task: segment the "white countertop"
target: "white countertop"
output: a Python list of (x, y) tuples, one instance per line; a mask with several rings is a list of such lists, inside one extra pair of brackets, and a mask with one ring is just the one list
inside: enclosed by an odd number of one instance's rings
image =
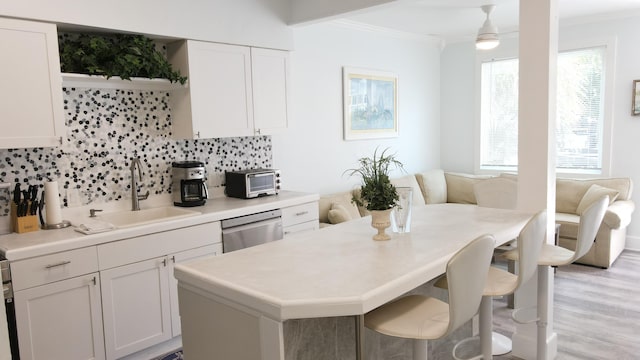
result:
[(250, 308), (278, 321), (297, 318), (307, 318), (363, 314), (444, 273), (447, 261), (459, 249), (478, 236), (487, 233), (495, 235), (497, 246), (515, 238), (533, 214), (522, 212), (456, 204), (438, 204), (413, 208), (411, 233), (402, 235), (394, 234), (390, 241), (375, 241), (371, 238), (377, 231), (370, 226), (370, 216), (325, 228), (318, 231), (296, 234), (286, 239), (213, 257), (209, 257), (176, 266), (175, 275), (180, 284)]
[[(276, 195), (247, 200), (224, 197), (209, 198), (204, 206), (188, 208), (202, 213), (193, 216), (115, 230), (107, 232), (89, 235), (82, 234), (69, 227), (64, 229), (50, 230), (41, 230), (29, 233), (0, 235), (0, 253), (11, 261), (15, 261), (32, 257), (120, 240), (128, 238), (180, 228), (269, 210), (301, 204), (318, 200), (320, 195), (316, 194), (288, 191), (283, 191)], [(143, 202), (140, 207), (146, 208)]]

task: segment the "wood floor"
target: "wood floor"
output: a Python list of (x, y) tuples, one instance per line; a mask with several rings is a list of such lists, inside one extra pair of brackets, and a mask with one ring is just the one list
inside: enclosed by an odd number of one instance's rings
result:
[[(554, 329), (558, 336), (558, 360), (631, 360), (640, 359), (640, 252), (625, 251), (609, 270), (574, 264), (559, 268), (556, 273), (554, 288)], [(494, 302), (494, 329), (510, 337), (515, 327), (510, 317), (512, 310), (507, 308), (505, 301), (497, 299)], [(510, 360), (519, 359), (510, 354), (493, 357), (500, 360)]]

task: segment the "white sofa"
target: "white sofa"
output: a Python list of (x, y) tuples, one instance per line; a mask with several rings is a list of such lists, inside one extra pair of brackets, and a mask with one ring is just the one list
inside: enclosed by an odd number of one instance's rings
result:
[[(627, 226), (629, 225), (635, 206), (631, 198), (633, 187), (631, 178), (612, 178), (583, 180), (558, 178), (556, 182), (556, 223), (560, 224), (559, 245), (571, 249), (575, 248), (580, 213), (597, 195), (608, 194), (612, 199), (591, 250), (576, 262), (584, 264), (605, 268), (610, 267), (625, 247)], [(426, 206), (437, 203), (461, 203), (475, 206), (477, 202), (474, 192), (474, 184), (491, 176), (484, 176), (447, 172), (438, 169), (392, 179), (395, 186), (408, 186), (413, 188), (413, 206)], [(367, 215), (367, 211), (358, 207), (350, 201), (353, 195), (358, 196), (358, 190), (320, 196), (319, 205), (319, 220), (322, 227)], [(515, 175), (503, 174), (499, 176), (511, 177), (515, 179)]]

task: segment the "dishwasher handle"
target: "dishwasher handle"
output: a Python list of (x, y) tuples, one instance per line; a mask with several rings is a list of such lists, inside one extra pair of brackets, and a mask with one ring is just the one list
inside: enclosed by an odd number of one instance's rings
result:
[(221, 221), (221, 226), (223, 230), (229, 228), (264, 221), (270, 219), (280, 219), (282, 215), (282, 211), (279, 209), (274, 209), (276, 210), (271, 210), (252, 214), (233, 218), (227, 219)]

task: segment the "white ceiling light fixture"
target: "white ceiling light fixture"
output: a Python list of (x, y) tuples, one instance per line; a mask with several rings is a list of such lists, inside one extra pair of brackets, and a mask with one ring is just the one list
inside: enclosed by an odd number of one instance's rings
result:
[(478, 34), (476, 41), (476, 49), (485, 50), (493, 49), (499, 45), (500, 41), (498, 35), (498, 28), (491, 22), (490, 17), (491, 13), (495, 7), (495, 5), (484, 5), (480, 7), (486, 15), (486, 19), (482, 27), (479, 29)]

